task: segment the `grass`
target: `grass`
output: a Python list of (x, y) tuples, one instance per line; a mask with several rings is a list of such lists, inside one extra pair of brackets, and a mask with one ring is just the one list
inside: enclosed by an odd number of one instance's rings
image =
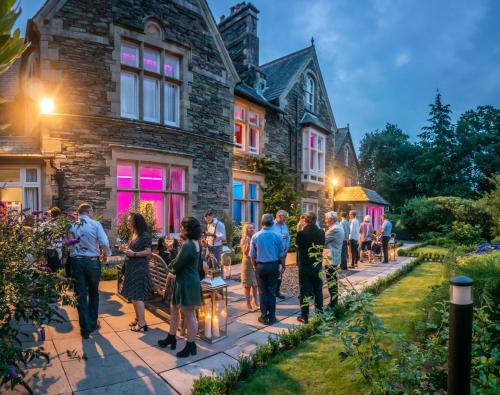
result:
[[(281, 353), (271, 360), (270, 364), (265, 369), (260, 369), (245, 382), (241, 383), (235, 393), (242, 395), (247, 394), (274, 395), (303, 394), (329, 394), (344, 395), (368, 393), (369, 389), (364, 384), (354, 362), (350, 361), (341, 362), (338, 354), (341, 350), (338, 344), (334, 343), (330, 337), (316, 336), (292, 350)], [(411, 323), (419, 317), (418, 307), (421, 301), (428, 293), (432, 285), (439, 284), (442, 280), (442, 265), (438, 263), (428, 262), (417, 267), (408, 275), (385, 290), (375, 299), (373, 307), (375, 313), (379, 314), (389, 330), (401, 332), (408, 335), (411, 331)]]
[(447, 254), (447, 253), (449, 249), (445, 247), (433, 246), (424, 246), (422, 247), (418, 247), (412, 251), (421, 254), (443, 254), (443, 255)]

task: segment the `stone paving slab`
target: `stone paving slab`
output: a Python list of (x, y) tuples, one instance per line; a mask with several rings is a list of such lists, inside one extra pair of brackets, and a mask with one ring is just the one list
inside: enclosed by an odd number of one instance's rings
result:
[(261, 331), (256, 331), (239, 339), (233, 347), (225, 351), (226, 354), (236, 359), (240, 356), (248, 356), (255, 351), (256, 348), (261, 345), (266, 343), (270, 337), (276, 337), (276, 335), (272, 333)]
[(88, 390), (75, 392), (74, 395), (154, 395), (158, 394), (165, 395), (173, 395), (178, 393), (163, 380), (163, 379), (156, 375), (146, 376), (112, 385), (92, 389)]
[(220, 353), (210, 357), (160, 374), (162, 378), (163, 378), (177, 391), (182, 395), (186, 395), (190, 394), (193, 383), (200, 375), (206, 376), (218, 374), (222, 373), (225, 368), (237, 365), (237, 360), (224, 353)]

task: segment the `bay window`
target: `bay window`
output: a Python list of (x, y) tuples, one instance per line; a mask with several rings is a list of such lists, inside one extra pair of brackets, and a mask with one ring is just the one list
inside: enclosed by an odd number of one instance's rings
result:
[(325, 135), (310, 128), (304, 131), (303, 136), (303, 149), (302, 170), (303, 174), (302, 177), (303, 181), (306, 181), (315, 183), (324, 184), (325, 178), (325, 149), (326, 142)]
[(0, 166), (0, 199), (2, 210), (4, 210), (3, 214), (13, 211), (20, 212), (21, 210), (34, 211), (39, 211), (41, 208), (40, 204), (41, 198), (41, 177), (40, 168), (31, 166)]
[(186, 186), (186, 169), (175, 165), (153, 164), (138, 162), (119, 162), (117, 166), (117, 176), (116, 183), (117, 187), (116, 214), (118, 220), (132, 208), (140, 208), (149, 203), (153, 208), (158, 232), (162, 234), (174, 235), (180, 233), (180, 222), (186, 214), (187, 195)]
[(179, 58), (162, 50), (148, 47), (141, 44), (122, 42), (120, 54), (121, 68), (120, 88), (121, 110), (121, 116), (125, 118), (138, 119), (158, 123), (162, 123), (172, 126), (179, 126), (180, 110), (180, 62)]
[(263, 132), (263, 124), (262, 120), (263, 116), (259, 113), (251, 108), (242, 104), (235, 104), (234, 109), (234, 142), (237, 150), (247, 152), (253, 154), (260, 154), (260, 137)]
[(259, 189), (259, 184), (257, 183), (244, 180), (233, 180), (233, 218), (236, 225), (240, 225), (245, 222), (252, 223), (256, 229), (258, 229), (260, 204), (261, 203)]

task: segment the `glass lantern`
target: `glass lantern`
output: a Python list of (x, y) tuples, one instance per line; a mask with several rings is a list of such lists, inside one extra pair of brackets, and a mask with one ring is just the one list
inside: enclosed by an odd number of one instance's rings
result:
[(227, 337), (228, 296), (227, 289), (228, 285), (221, 277), (215, 277), (208, 282), (204, 280), (201, 282), (204, 304), (199, 310), (198, 318), (199, 322), (199, 338), (210, 343), (214, 343)]
[(391, 237), (388, 244), (388, 249), (389, 261), (397, 261), (397, 257), (396, 236), (394, 233), (391, 236)]
[(222, 275), (224, 279), (230, 279), (231, 277), (231, 272), (232, 260), (233, 250), (227, 246), (223, 245), (223, 251), (221, 255), (221, 259)]

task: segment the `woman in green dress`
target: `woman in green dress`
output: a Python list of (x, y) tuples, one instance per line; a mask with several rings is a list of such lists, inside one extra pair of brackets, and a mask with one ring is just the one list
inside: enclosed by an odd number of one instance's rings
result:
[(177, 341), (176, 334), (179, 324), (179, 314), (182, 313), (187, 324), (187, 342), (185, 348), (176, 354), (180, 359), (192, 355), (196, 355), (197, 349), (195, 341), (198, 330), (198, 324), (196, 316), (196, 309), (202, 305), (202, 294), (198, 269), (201, 258), (201, 248), (199, 240), (202, 232), (200, 223), (195, 217), (185, 217), (182, 221), (180, 227), (181, 232), (185, 239), (177, 256), (169, 266), (169, 270), (176, 275), (176, 281), (172, 298), (170, 322), (170, 328), (168, 336), (157, 343), (162, 347), (166, 347), (170, 345), (171, 349), (175, 350)]

